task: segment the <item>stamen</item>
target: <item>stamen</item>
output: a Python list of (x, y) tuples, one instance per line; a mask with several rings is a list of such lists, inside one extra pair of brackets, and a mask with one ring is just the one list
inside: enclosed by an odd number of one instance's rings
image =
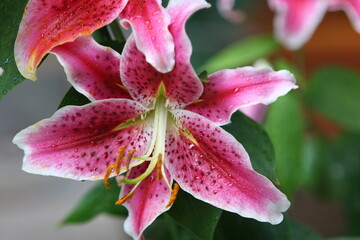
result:
[(174, 183), (174, 186), (171, 192), (171, 196), (169, 201), (166, 207), (167, 208), (171, 206), (174, 202), (176, 199), (179, 189), (179, 185), (176, 183)]
[(130, 173), (129, 171), (130, 167), (130, 163), (132, 159), (134, 152), (135, 154), (136, 149), (135, 148), (131, 150), (128, 152), (128, 153), (126, 165), (126, 177), (128, 177)]
[(110, 175), (113, 170), (117, 168), (117, 164), (115, 163), (116, 164), (112, 164), (107, 167), (105, 175), (103, 181), (106, 189), (110, 189), (110, 186), (108, 180)]
[(156, 168), (157, 168), (157, 173), (156, 178), (158, 182), (159, 180), (159, 183), (162, 179), (162, 154), (160, 153), (159, 152), (158, 156)]
[(138, 182), (129, 193), (114, 203), (117, 205), (120, 205), (124, 203), (128, 200), (132, 198), (134, 194), (137, 187), (139, 186), (140, 182)]
[(120, 172), (120, 170), (122, 162), (122, 158), (124, 157), (124, 153), (126, 146), (121, 146), (118, 151), (118, 154), (116, 162), (116, 174), (118, 175)]
[(132, 190), (131, 192), (123, 197), (114, 203), (117, 205), (120, 205), (124, 203), (128, 200), (132, 198), (134, 194), (134, 193)]

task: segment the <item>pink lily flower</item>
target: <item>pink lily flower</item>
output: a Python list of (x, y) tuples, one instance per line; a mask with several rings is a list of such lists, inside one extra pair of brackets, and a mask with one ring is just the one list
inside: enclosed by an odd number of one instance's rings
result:
[(269, 0), (269, 5), (276, 13), (274, 22), (275, 28), (275, 33), (278, 39), (288, 48), (292, 50), (299, 49), (305, 42), (309, 40), (318, 25), (327, 11), (333, 11), (344, 10), (350, 19), (356, 31), (360, 33), (360, 0)]
[(269, 68), (259, 69), (248, 67), (219, 71), (208, 76), (209, 82), (202, 84), (190, 63), (191, 44), (185, 32), (185, 23), (191, 14), (200, 9), (210, 7), (204, 0), (170, 0), (167, 10), (171, 18), (169, 30), (174, 39), (176, 65), (170, 73), (160, 73), (147, 62), (143, 53), (138, 50), (134, 35), (129, 37), (121, 56), (110, 48), (102, 47), (89, 37), (79, 37), (75, 41), (60, 45), (52, 50), (64, 67), (69, 80), (76, 89), (93, 101), (85, 106), (67, 106), (57, 111), (51, 118), (43, 120), (23, 130), (14, 137), (14, 143), (24, 150), (23, 170), (32, 173), (82, 180), (103, 180), (106, 186), (108, 178), (117, 176), (118, 181), (122, 186), (118, 204), (123, 204), (130, 211), (125, 223), (125, 231), (135, 239), (139, 239), (146, 228), (162, 213), (168, 210), (175, 200), (179, 186), (197, 198), (215, 206), (242, 216), (273, 224), (279, 224), (283, 218), (282, 213), (288, 209), (290, 204), (285, 195), (276, 188), (271, 181), (253, 170), (249, 157), (245, 149), (233, 136), (222, 129), (220, 125), (229, 123), (232, 113), (241, 107), (261, 103), (270, 103), (296, 87), (293, 75), (286, 71), (274, 71)]
[(172, 37), (168, 29), (170, 22), (170, 17), (166, 10), (162, 7), (160, 0), (80, 0), (76, 1), (64, 0), (29, 0), (25, 10), (23, 18), (20, 24), (19, 30), (15, 45), (15, 58), (19, 70), (24, 77), (34, 80), (36, 80), (36, 69), (43, 57), (55, 47), (65, 43), (73, 41), (80, 36), (88, 36), (96, 30), (110, 23), (120, 16), (122, 26), (127, 27), (131, 26), (138, 49), (144, 53), (147, 61), (159, 71), (165, 73), (171, 71), (174, 66), (174, 45)]

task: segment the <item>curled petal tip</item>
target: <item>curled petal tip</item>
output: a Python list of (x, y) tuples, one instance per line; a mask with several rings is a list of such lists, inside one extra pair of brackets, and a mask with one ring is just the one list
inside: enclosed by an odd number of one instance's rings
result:
[[(27, 60), (15, 53), (15, 61), (19, 71), (23, 77), (24, 77), (33, 81), (37, 80), (36, 72), (37, 64), (35, 64), (35, 54), (32, 54), (28, 60)], [(15, 52), (16, 50), (17, 49), (15, 45)]]
[(274, 203), (273, 202), (268, 205), (268, 209), (273, 212), (273, 215), (269, 216), (269, 218), (268, 222), (274, 225), (280, 224), (283, 220), (283, 218), (284, 218), (282, 213), (288, 210), (291, 204), (289, 200), (287, 199), (285, 195), (284, 194), (284, 198), (279, 201), (280, 202)]

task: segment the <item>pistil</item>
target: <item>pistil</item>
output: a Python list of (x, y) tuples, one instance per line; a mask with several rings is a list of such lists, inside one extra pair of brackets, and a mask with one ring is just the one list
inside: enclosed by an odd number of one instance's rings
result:
[[(130, 150), (127, 155), (125, 167), (121, 167), (122, 163), (123, 163), (124, 153), (126, 146), (119, 147), (118, 154), (116, 163), (108, 166), (104, 179), (105, 188), (109, 188), (108, 178), (115, 169), (116, 175), (119, 175), (121, 169), (125, 169), (126, 173), (119, 182), (122, 184), (128, 184), (135, 185), (129, 193), (116, 202), (117, 206), (125, 202), (133, 196), (135, 190), (143, 180), (147, 177), (156, 169), (156, 177), (157, 181), (164, 180), (168, 186), (171, 193), (171, 198), (168, 205), (171, 205), (175, 199), (178, 191), (178, 185), (174, 184), (174, 189), (171, 189), (171, 186), (165, 172), (165, 168), (163, 162), (163, 157), (165, 153), (165, 145), (168, 116), (168, 111), (165, 105), (166, 101), (164, 95), (160, 94), (157, 99), (156, 98), (154, 115), (151, 114), (147, 117), (153, 116), (153, 134), (148, 151), (141, 157), (134, 157), (135, 149)], [(150, 162), (146, 170), (139, 176), (135, 178), (129, 179), (130, 172), (132, 167), (137, 166), (146, 161)], [(138, 160), (139, 162), (131, 165), (130, 166), (131, 160)]]

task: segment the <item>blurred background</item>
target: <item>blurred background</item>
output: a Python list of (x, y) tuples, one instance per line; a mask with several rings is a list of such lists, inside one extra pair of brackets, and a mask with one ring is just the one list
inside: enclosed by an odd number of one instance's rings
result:
[[(8, 240), (33, 239), (110, 239), (130, 239), (123, 232), (123, 220), (105, 215), (100, 216), (86, 225), (75, 225), (58, 228), (58, 224), (70, 211), (93, 184), (92, 182), (77, 182), (58, 178), (39, 176), (26, 173), (21, 170), (23, 152), (11, 143), (13, 136), (22, 129), (42, 119), (50, 117), (55, 111), (70, 86), (61, 67), (54, 56), (49, 56), (40, 67), (38, 71), (38, 81), (34, 82), (27, 80), (8, 93), (0, 102), (0, 239)], [(358, 178), (360, 167), (359, 132), (347, 129), (337, 122), (312, 108), (301, 101), (300, 106), (302, 116), (305, 120), (302, 133), (296, 137), (302, 145), (300, 163), (307, 170), (306, 174), (298, 176), (300, 180), (295, 183), (290, 183), (291, 187), (283, 186), (292, 203), (288, 216), (315, 230), (327, 238), (359, 233), (356, 229), (359, 223), (360, 202), (357, 197), (360, 189)], [(341, 12), (328, 12), (309, 42), (305, 46), (303, 50), (291, 52), (279, 47), (277, 53), (266, 57), (270, 62), (275, 59), (284, 59), (299, 71), (305, 91), (313, 74), (317, 69), (327, 66), (345, 66), (358, 73), (360, 66), (360, 35), (354, 31), (345, 13)], [(214, 1), (210, 1), (214, 7), (208, 10), (203, 10), (193, 16), (187, 25), (187, 30), (193, 44), (193, 54), (192, 61), (196, 69), (201, 69), (204, 63), (222, 49), (233, 43), (245, 40), (247, 37), (265, 33), (272, 33), (273, 14), (264, 0), (237, 1), (236, 8), (241, 10), (246, 16), (244, 22), (237, 24), (231, 23), (219, 16)], [(297, 171), (296, 165), (279, 166), (290, 175)], [(271, 129), (271, 124), (265, 118), (265, 126)], [(286, 106), (279, 105), (280, 110), (286, 110)], [(293, 120), (289, 114), (287, 121)], [(275, 112), (270, 109), (269, 114)]]

